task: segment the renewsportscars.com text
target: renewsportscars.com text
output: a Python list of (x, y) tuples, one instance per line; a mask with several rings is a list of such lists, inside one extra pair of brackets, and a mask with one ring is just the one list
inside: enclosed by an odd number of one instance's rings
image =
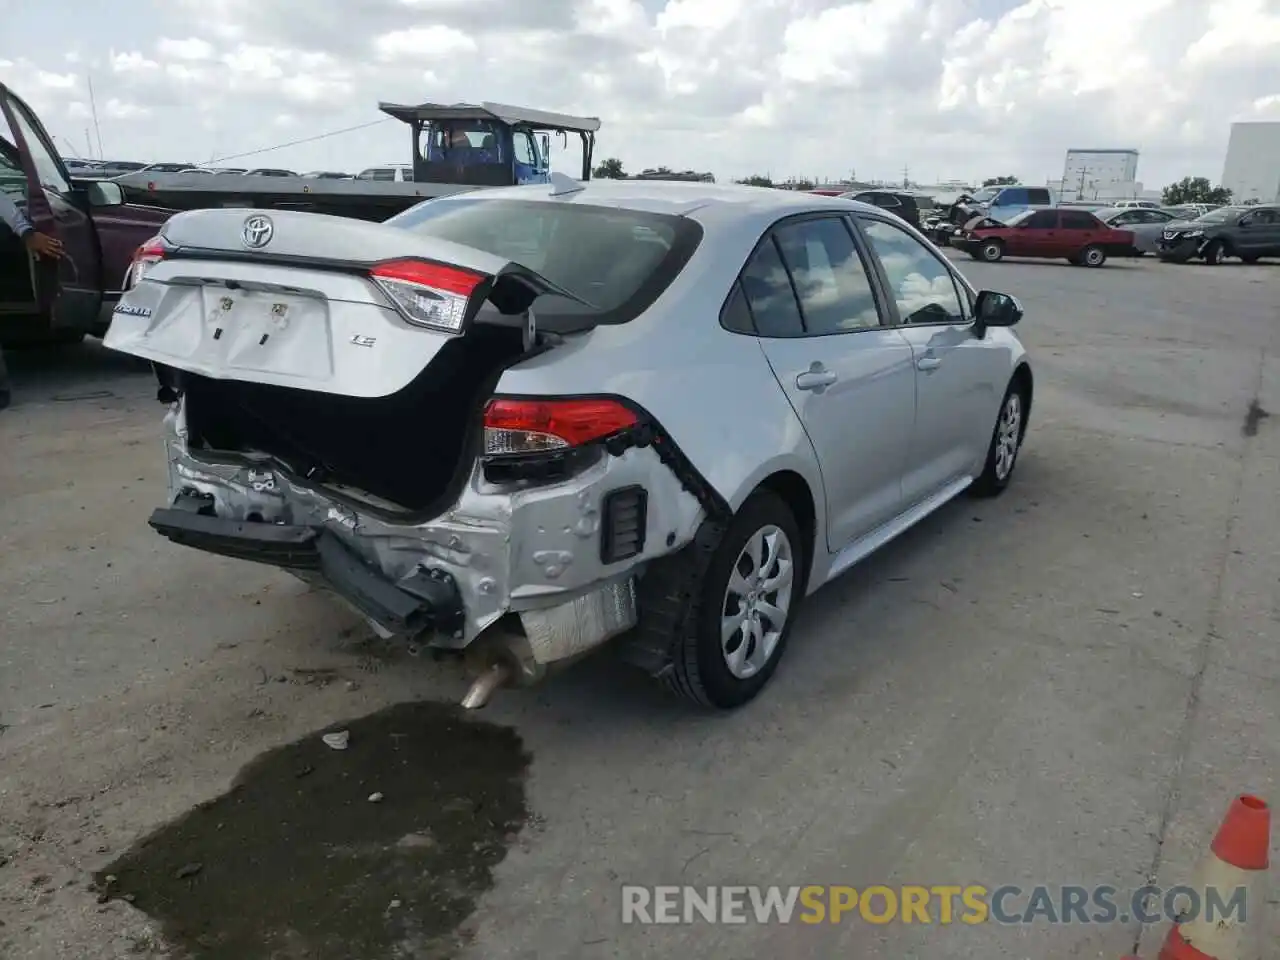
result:
[(851, 887), (834, 885), (780, 886), (626, 886), (622, 888), (622, 922), (628, 924), (763, 924), (863, 922), (873, 924), (905, 923), (935, 925), (999, 923), (1009, 925), (1044, 923), (1055, 924), (1157, 923), (1197, 919), (1246, 921), (1246, 888), (1230, 889), (1146, 886), (1126, 893), (1113, 886), (999, 886), (919, 885)]

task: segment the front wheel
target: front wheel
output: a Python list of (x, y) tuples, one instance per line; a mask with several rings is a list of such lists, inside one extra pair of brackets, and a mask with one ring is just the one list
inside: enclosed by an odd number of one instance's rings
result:
[(805, 593), (806, 549), (792, 511), (780, 497), (767, 490), (754, 493), (727, 525), (701, 571), (697, 570), (696, 540), (691, 555), (668, 557), (659, 563), (674, 565), (658, 577), (678, 582), (685, 579), (683, 609), (669, 628), (673, 634), (665, 639), (672, 654), (672, 666), (663, 677), (669, 689), (701, 706), (730, 710), (751, 701), (770, 680), (785, 649), (796, 610)]
[(1216, 240), (1211, 242), (1205, 249), (1203, 254), (1204, 262), (1209, 265), (1217, 266), (1222, 264), (1226, 257), (1226, 250), (1223, 244)]
[(998, 262), (1003, 258), (1005, 250), (1003, 243), (994, 240), (983, 243), (979, 250), (980, 258), (986, 262)]
[(1090, 245), (1083, 250), (1080, 255), (1080, 261), (1087, 267), (1096, 268), (1105, 264), (1107, 257), (1105, 250), (1101, 247), (1096, 245)]
[(983, 471), (971, 487), (971, 492), (978, 497), (996, 497), (1007, 488), (1011, 480), (1025, 433), (1028, 397), (1025, 385), (1015, 380), (1008, 388), (1002, 401), (990, 443)]

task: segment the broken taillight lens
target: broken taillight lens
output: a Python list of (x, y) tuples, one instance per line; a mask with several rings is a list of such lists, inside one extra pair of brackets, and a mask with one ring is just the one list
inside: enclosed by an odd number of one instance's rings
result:
[(484, 414), (485, 455), (495, 456), (563, 451), (595, 442), (636, 426), (639, 422), (636, 413), (617, 400), (576, 398), (531, 400), (527, 399), (496, 398), (489, 401)]
[(461, 331), (472, 296), (479, 285), (486, 279), (485, 275), (456, 267), (417, 260), (404, 260), (379, 264), (371, 269), (370, 278), (392, 302), (406, 320), (412, 323), (450, 333)]
[(141, 280), (148, 269), (165, 258), (168, 249), (162, 237), (157, 235), (148, 240), (136, 249), (130, 265), (126, 273), (123, 289), (128, 290), (136, 286)]

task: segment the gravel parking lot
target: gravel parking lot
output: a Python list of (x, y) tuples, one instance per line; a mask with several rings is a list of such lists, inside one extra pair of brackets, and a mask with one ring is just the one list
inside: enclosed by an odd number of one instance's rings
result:
[[(1110, 884), (1122, 890), (1186, 882), (1231, 797), (1244, 789), (1280, 799), (1280, 416), (1280, 265), (1163, 266), (1147, 258), (1089, 270), (1056, 263), (960, 261), (975, 283), (1020, 296), (1038, 381), (1029, 439), (1012, 489), (994, 502), (958, 501), (812, 599), (772, 687), (752, 706), (728, 716), (694, 716), (604, 654), (534, 691), (502, 693), (479, 715), (452, 710), (466, 685), (458, 669), (373, 640), (364, 626), (283, 573), (188, 551), (155, 537), (144, 521), (163, 494), (159, 408), (147, 372), (97, 346), (12, 356), (17, 403), (0, 417), (0, 953), (11, 959), (163, 956), (377, 960), (394, 957), (600, 957), (1119, 958), (1136, 944), (1153, 957), (1166, 924), (905, 925), (622, 925), (621, 884)], [(324, 747), (321, 733), (349, 730), (347, 751)]]

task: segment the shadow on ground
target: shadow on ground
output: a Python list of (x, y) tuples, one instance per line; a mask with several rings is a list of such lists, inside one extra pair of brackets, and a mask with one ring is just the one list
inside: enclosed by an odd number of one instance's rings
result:
[(492, 872), (527, 819), (524, 779), (529, 759), (515, 730), (474, 721), (451, 706), (421, 702), (398, 705), (342, 726), (350, 735), (346, 749), (332, 749), (317, 733), (264, 755), (245, 768), (227, 793), (155, 832), (94, 877), (101, 899), (123, 899), (160, 922), (168, 943), (198, 960), (246, 960), (304, 957), (310, 960), (376, 960), (407, 955), (428, 958), (451, 956), (465, 939), (457, 930), (473, 909), (477, 896), (492, 886)]

